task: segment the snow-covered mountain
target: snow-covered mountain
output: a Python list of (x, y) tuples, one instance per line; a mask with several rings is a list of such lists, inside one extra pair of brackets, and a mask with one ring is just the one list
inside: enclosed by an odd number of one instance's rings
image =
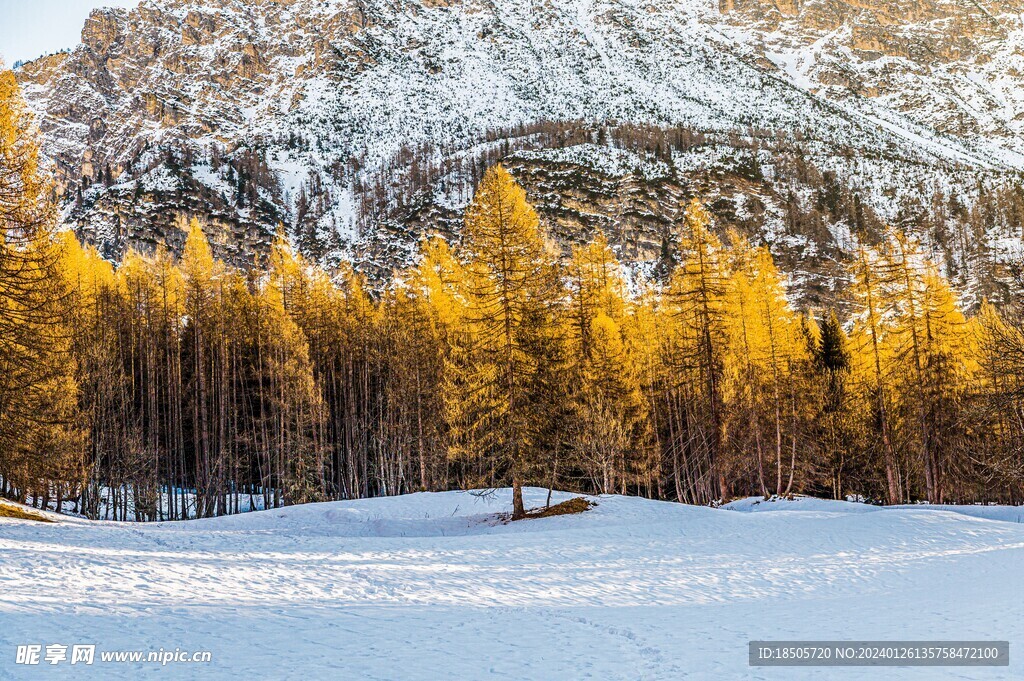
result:
[(1022, 84), (1024, 29), (1024, 2), (1017, 0), (815, 0), (721, 0), (728, 20), (737, 27), (732, 35), (769, 60), (799, 86), (834, 101), (843, 102), (869, 116), (887, 120), (886, 110), (898, 112), (931, 130), (957, 137), (984, 155), (991, 152), (993, 143), (1014, 153), (994, 152), (1005, 161), (1018, 167), (1024, 147), (1024, 91)]
[(220, 254), (241, 264), (262, 250), (279, 223), (285, 223), (305, 250), (327, 260), (345, 254), (376, 276), (408, 260), (425, 230), (456, 235), (461, 212), (484, 165), (502, 160), (513, 170), (563, 243), (584, 239), (596, 229), (607, 231), (628, 261), (653, 263), (670, 241), (681, 203), (693, 195), (704, 197), (721, 221), (770, 244), (811, 302), (827, 296), (853, 231), (872, 234), (891, 221), (923, 234), (963, 289), (976, 297), (1006, 295), (1013, 288), (1024, 213), (1021, 171), (1024, 167), (1024, 2), (959, 0), (533, 0), (147, 0), (134, 10), (96, 10), (76, 50), (32, 61), (18, 71), (27, 96), (40, 115), (46, 154), (58, 167), (67, 221), (115, 258), (127, 247), (181, 246), (177, 213), (204, 216)]

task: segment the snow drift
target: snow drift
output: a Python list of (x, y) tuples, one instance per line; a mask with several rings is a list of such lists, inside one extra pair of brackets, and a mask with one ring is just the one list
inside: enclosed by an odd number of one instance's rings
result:
[[(417, 679), (645, 679), (820, 678), (820, 669), (748, 669), (746, 644), (750, 639), (1010, 639), (1012, 648), (1024, 639), (1024, 594), (1019, 576), (1024, 553), (1024, 524), (1014, 521), (1019, 510), (995, 507), (880, 509), (863, 505), (807, 499), (756, 503), (751, 499), (717, 510), (625, 497), (602, 497), (584, 514), (506, 523), (497, 515), (511, 508), (509, 490), (485, 496), (456, 492), (319, 504), (206, 520), (145, 525), (64, 518), (55, 525), (0, 519), (0, 679), (46, 678), (52, 670), (9, 665), (19, 643), (96, 643), (98, 650), (181, 649), (213, 651), (213, 663), (204, 667), (97, 663), (83, 673), (104, 678), (221, 678), (273, 674), (281, 678)], [(892, 669), (889, 678), (1020, 678), (1024, 668), (1011, 653), (1011, 668)], [(842, 678), (878, 678), (877, 669), (844, 669)], [(528, 489), (527, 506), (542, 506), (547, 491)]]

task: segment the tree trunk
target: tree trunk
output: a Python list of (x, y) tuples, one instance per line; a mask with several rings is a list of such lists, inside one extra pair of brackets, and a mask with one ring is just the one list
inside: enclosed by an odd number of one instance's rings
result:
[(526, 514), (523, 500), (522, 487), (522, 480), (517, 466), (514, 466), (513, 475), (513, 509), (512, 520), (519, 520), (525, 518)]

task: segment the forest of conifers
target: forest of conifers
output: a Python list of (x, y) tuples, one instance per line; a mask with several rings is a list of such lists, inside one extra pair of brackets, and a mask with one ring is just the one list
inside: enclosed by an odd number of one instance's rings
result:
[(282, 234), (264, 260), (244, 272), (215, 260), (200, 223), (192, 219), (182, 255), (130, 253), (116, 266), (60, 230), (28, 116), (10, 73), (0, 77), (0, 493), (10, 498), (94, 517), (152, 520), (228, 514), (247, 508), (432, 490), (533, 485), (586, 492), (627, 494), (705, 504), (744, 495), (805, 494), (885, 502), (1024, 501), (1024, 334), (990, 305), (967, 311), (916, 239), (895, 231), (860, 244), (848, 263), (841, 317), (831, 310), (795, 310), (769, 250), (733, 233), (719, 234), (698, 199), (683, 210), (675, 266), (657, 281), (629, 275), (602, 237), (563, 256), (547, 238), (521, 187), (499, 165), (486, 172), (468, 209), (460, 242), (426, 239), (418, 265), (397, 273), (384, 292), (371, 292), (351, 266), (328, 272), (298, 255)]

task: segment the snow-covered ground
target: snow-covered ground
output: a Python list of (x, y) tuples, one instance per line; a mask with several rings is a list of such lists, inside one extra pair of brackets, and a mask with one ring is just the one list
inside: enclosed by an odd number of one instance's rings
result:
[[(503, 524), (493, 515), (511, 505), (507, 491), (489, 497), (452, 493), (322, 504), (209, 520), (146, 525), (63, 518), (53, 525), (0, 518), (0, 679), (68, 678), (481, 679), (836, 679), (1024, 679), (1024, 526), (1022, 509), (937, 507), (890, 509), (816, 500), (735, 503), (721, 510), (606, 496), (587, 514)], [(827, 639), (1010, 640), (1010, 668), (748, 668), (746, 643), (752, 639)], [(97, 659), (91, 667), (14, 665), (18, 644), (96, 644)], [(99, 651), (158, 650), (211, 651), (211, 664), (101, 663)], [(528, 489), (527, 505), (542, 505), (545, 492)]]

